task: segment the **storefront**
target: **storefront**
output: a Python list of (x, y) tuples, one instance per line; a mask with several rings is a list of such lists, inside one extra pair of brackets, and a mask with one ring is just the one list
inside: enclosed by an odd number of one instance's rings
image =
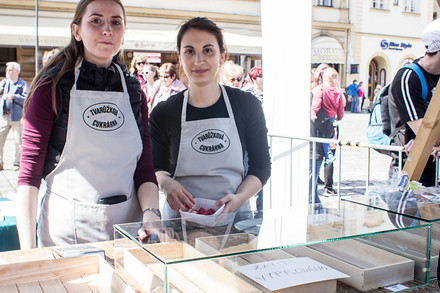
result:
[(419, 57), (423, 56), (424, 52), (424, 48), (420, 39), (385, 36), (362, 36), (361, 39), (362, 48), (361, 55), (361, 63), (359, 67), (360, 71), (360, 81), (364, 82), (367, 93), (367, 97), (372, 100), (375, 89), (377, 85), (383, 86), (392, 81), (393, 77), (399, 68)]
[(326, 36), (318, 36), (312, 40), (311, 55), (311, 59), (312, 67), (316, 67), (322, 63), (326, 63), (332, 66), (338, 71), (341, 65), (345, 63), (345, 51), (339, 41), (332, 37)]
[[(123, 50), (126, 64), (128, 67), (135, 52), (146, 54), (153, 64), (159, 65), (165, 62), (177, 62), (175, 51), (176, 36), (179, 25), (189, 17), (183, 13), (177, 17), (165, 19), (158, 16), (142, 15), (141, 10), (134, 12), (127, 8), (128, 20)], [(5, 63), (9, 61), (18, 61), (22, 66), (21, 77), (30, 82), (35, 74), (35, 64), (36, 28), (35, 11), (23, 9), (5, 9), (0, 12), (0, 76), (4, 76), (5, 70)], [(236, 20), (231, 16), (225, 15), (216, 22), (223, 30), (230, 59), (244, 67), (246, 72), (256, 64), (261, 64), (261, 57), (262, 51), (260, 17), (243, 17), (243, 24)], [(46, 50), (65, 46), (70, 41), (70, 24), (73, 14), (70, 10), (64, 11), (41, 11), (39, 15), (38, 35), (39, 59), (41, 65), (41, 58)], [(206, 14), (217, 15), (213, 13)]]

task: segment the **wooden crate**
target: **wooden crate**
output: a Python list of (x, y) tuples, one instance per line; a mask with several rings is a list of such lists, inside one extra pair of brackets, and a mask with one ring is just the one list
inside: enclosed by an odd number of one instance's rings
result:
[[(415, 262), (415, 273), (414, 278), (420, 281), (424, 281), (427, 273), (426, 266), (427, 259), (424, 253), (426, 249), (427, 239), (426, 235), (418, 235), (409, 231), (400, 231), (398, 232), (388, 233), (385, 235), (374, 235), (370, 236), (371, 240), (365, 240), (361, 238), (359, 240), (395, 254), (411, 259)], [(431, 243), (430, 274), (429, 278), (435, 278), (437, 275), (437, 269), (439, 257), (440, 243), (440, 239), (434, 238), (434, 234)], [(437, 225), (440, 228), (440, 223), (434, 221), (433, 226)]]
[[(255, 287), (219, 265), (212, 260), (200, 260), (175, 264), (166, 266), (141, 248), (134, 248), (124, 250), (124, 268), (138, 283), (147, 293), (164, 287), (165, 273), (169, 284), (169, 288), (171, 292), (186, 292), (190, 293), (205, 292), (219, 292), (223, 293), (228, 292), (262, 292)], [(176, 261), (187, 258), (201, 257), (206, 256), (184, 242), (173, 242), (169, 243), (161, 243), (148, 245), (148, 249), (159, 255), (168, 261)]]
[(257, 248), (258, 241), (257, 237), (251, 234), (247, 233), (238, 233), (221, 236), (217, 236), (199, 237), (195, 239), (195, 245), (196, 249), (207, 255), (222, 253), (229, 253), (234, 252), (238, 250), (241, 251), (252, 250)]
[(284, 249), (287, 252), (295, 256), (306, 256), (329, 266), (350, 276), (351, 277), (339, 280), (361, 291), (366, 291), (402, 282), (414, 280), (414, 261), (409, 259), (366, 244), (352, 239), (322, 243), (309, 246), (301, 246)]
[(62, 259), (44, 260), (8, 264), (0, 265), (0, 292), (4, 293), (33, 292), (110, 292), (134, 293), (134, 291), (119, 277), (108, 263), (102, 258), (96, 255)]

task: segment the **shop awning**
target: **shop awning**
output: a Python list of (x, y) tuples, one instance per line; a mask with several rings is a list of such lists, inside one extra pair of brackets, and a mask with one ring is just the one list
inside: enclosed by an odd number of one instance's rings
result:
[[(123, 48), (126, 50), (143, 51), (170, 52), (174, 52), (176, 48), (175, 49), (177, 31), (171, 30), (133, 30), (127, 29)], [(0, 46), (28, 47), (34, 47), (36, 40), (35, 33), (36, 29), (32, 26), (6, 25), (0, 25)], [(257, 55), (262, 53), (261, 44), (261, 37), (249, 36), (228, 32), (224, 32), (229, 54)], [(49, 27), (39, 26), (39, 46), (44, 47), (58, 47), (66, 45), (70, 39), (70, 30), (68, 27), (64, 28), (56, 27)]]
[(345, 64), (345, 54), (343, 49), (340, 43), (335, 39), (331, 37), (325, 36), (321, 36), (313, 39), (311, 47), (312, 48), (311, 53), (311, 57), (312, 63), (328, 63)]

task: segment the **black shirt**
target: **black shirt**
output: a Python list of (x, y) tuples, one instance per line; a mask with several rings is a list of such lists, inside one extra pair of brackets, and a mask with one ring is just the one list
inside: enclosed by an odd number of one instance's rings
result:
[[(231, 105), (243, 150), (243, 155), (247, 151), (249, 159), (249, 168), (247, 174), (256, 176), (264, 186), (270, 176), (271, 169), (270, 157), (268, 149), (266, 120), (260, 102), (253, 94), (225, 86)], [(181, 115), (183, 104), (183, 91), (158, 104), (153, 110), (149, 119), (153, 158), (155, 169), (169, 172), (173, 176), (175, 171), (180, 144), (181, 126)], [(218, 101), (211, 106), (204, 108), (198, 108), (188, 104), (187, 109), (187, 121), (192, 121), (213, 118), (229, 117), (223, 95), (221, 95)]]

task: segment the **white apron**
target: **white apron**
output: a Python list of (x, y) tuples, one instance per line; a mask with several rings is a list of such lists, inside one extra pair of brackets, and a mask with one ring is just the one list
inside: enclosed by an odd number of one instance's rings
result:
[[(115, 64), (120, 76), (124, 92), (109, 92), (80, 90), (76, 88), (80, 64), (75, 69), (75, 81), (70, 94), (70, 104), (66, 142), (58, 164), (54, 170), (46, 177), (47, 185), (47, 191), (41, 203), (41, 211), (38, 223), (38, 241), (40, 246), (64, 245), (68, 244), (101, 241), (113, 239), (113, 224), (142, 221), (142, 214), (135, 191), (133, 176), (140, 156), (142, 152), (142, 142), (138, 127), (134, 117), (124, 76), (120, 67)], [(127, 195), (127, 201), (110, 205), (96, 204), (100, 198), (112, 197), (116, 195)]]
[[(188, 97), (188, 91), (185, 91), (182, 110), (181, 127), (181, 138), (174, 179), (180, 183), (196, 198), (205, 198), (214, 200), (218, 200), (229, 194), (234, 194), (244, 179), (244, 171), (242, 147), (229, 99), (227, 94), (223, 86), (220, 87), (222, 91), (228, 113), (229, 118), (216, 118), (193, 121), (186, 121), (186, 117)], [(166, 200), (162, 212), (164, 218), (172, 218), (179, 217), (179, 213), (172, 210)], [(238, 210), (243, 211), (250, 210), (250, 205), (248, 201)]]

